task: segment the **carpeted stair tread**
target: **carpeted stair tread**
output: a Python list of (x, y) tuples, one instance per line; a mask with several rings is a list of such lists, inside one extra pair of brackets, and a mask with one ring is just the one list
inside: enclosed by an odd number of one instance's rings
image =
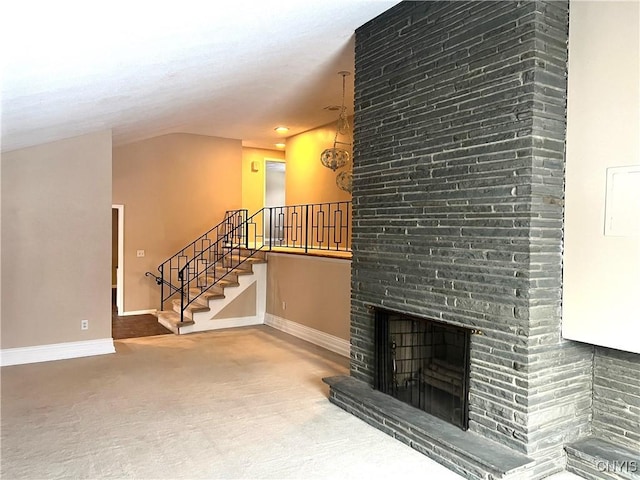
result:
[(224, 299), (225, 297), (223, 290), (215, 287), (213, 287), (209, 290), (201, 293), (201, 289), (197, 288), (193, 288), (189, 289), (189, 297), (193, 298), (197, 297), (203, 301), (208, 301), (212, 299)]
[(196, 322), (190, 319), (185, 317), (183, 322), (180, 321), (180, 314), (174, 311), (157, 311), (156, 314), (159, 323), (176, 334), (180, 334), (180, 328), (192, 325)]
[(238, 280), (236, 272), (229, 272), (229, 269), (222, 267), (216, 267), (215, 273), (212, 269), (203, 274), (206, 276), (207, 282), (207, 286), (213, 283), (220, 284), (223, 282), (232, 282), (237, 283)]
[[(189, 313), (189, 314), (208, 311), (210, 310), (208, 306), (203, 304), (197, 300), (185, 307), (185, 314)], [(181, 306), (181, 302), (179, 298), (172, 301), (174, 309), (180, 310)]]
[(244, 263), (244, 262), (253, 263), (266, 263), (266, 258), (262, 257), (254, 256), (249, 257), (245, 256), (241, 256), (239, 260), (240, 261)]
[(262, 263), (266, 263), (266, 259), (262, 257), (251, 256), (241, 255), (239, 257), (235, 254), (231, 255), (222, 259), (227, 263), (233, 263), (242, 265), (247, 264)]
[[(234, 255), (239, 251), (240, 256), (248, 258), (260, 258), (266, 261), (266, 250), (256, 250), (248, 249), (243, 247), (239, 248), (235, 247), (233, 249)], [(229, 252), (231, 248), (225, 247), (225, 251)]]
[[(207, 276), (205, 281), (201, 281), (206, 285), (199, 285), (203, 287), (213, 285), (216, 280), (217, 280), (216, 286), (223, 287), (221, 288), (230, 287), (234, 287), (239, 286), (239, 282), (235, 279), (227, 277), (220, 280), (219, 278), (215, 279), (211, 276)], [(196, 283), (195, 281), (192, 283)]]
[(228, 276), (237, 275), (242, 275), (253, 274), (250, 264), (247, 269), (246, 267), (243, 268), (233, 268), (222, 266), (215, 266), (218, 278), (223, 275), (228, 274)]

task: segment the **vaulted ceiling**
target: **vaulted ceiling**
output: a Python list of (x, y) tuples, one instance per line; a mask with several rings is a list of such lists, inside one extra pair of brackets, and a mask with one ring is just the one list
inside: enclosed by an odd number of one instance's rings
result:
[[(2, 66), (2, 151), (7, 151), (105, 129), (112, 129), (114, 145), (174, 132), (185, 132), (240, 139), (245, 146), (271, 148), (281, 136), (273, 128), (281, 123), (291, 128), (286, 137), (333, 121), (337, 114), (324, 107), (340, 104), (342, 87), (341, 70), (354, 71), (354, 30), (398, 2), (386, 0), (257, 0), (213, 1), (185, 0), (178, 2), (139, 0), (114, 0), (109, 2), (23, 0), (3, 3), (0, 9), (0, 42), (4, 51)], [(347, 77), (347, 105), (352, 113), (353, 75)]]

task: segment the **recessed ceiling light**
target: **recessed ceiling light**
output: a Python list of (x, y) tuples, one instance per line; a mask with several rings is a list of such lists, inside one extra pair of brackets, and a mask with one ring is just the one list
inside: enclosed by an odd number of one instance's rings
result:
[(286, 144), (284, 143), (277, 143), (274, 145), (278, 148), (285, 148)]
[(285, 126), (279, 126), (274, 129), (277, 133), (285, 133), (289, 131), (289, 128)]

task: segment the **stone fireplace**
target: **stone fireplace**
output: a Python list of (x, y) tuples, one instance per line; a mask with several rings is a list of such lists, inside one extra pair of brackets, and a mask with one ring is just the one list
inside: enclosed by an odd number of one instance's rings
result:
[[(593, 347), (561, 339), (560, 326), (568, 4), (564, 2), (460, 2), (403, 2), (356, 30), (356, 43), (351, 334), (351, 376), (330, 379), (331, 401), (468, 478), (542, 478), (565, 467), (564, 445), (590, 432)], [(374, 389), (376, 385), (376, 313), (382, 309), (470, 331), (468, 356), (467, 431)]]
[(468, 428), (468, 387), (470, 334), (471, 330), (453, 326), (433, 320), (376, 308), (375, 312), (374, 339), (375, 351), (374, 388), (419, 409), (444, 420), (465, 430)]

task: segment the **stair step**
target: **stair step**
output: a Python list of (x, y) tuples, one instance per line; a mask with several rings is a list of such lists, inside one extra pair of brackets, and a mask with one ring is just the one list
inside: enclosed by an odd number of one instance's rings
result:
[(191, 298), (198, 297), (199, 301), (201, 299), (203, 303), (213, 299), (224, 299), (225, 297), (224, 293), (222, 288), (213, 287), (212, 289), (201, 293), (201, 290), (198, 288), (193, 288), (189, 289), (189, 297)]
[(233, 272), (229, 272), (229, 269), (222, 267), (215, 267), (215, 274), (212, 268), (207, 271), (208, 272), (201, 274), (200, 278), (207, 277), (207, 286), (212, 284), (216, 279), (218, 283), (225, 282), (230, 282), (237, 283), (237, 273)]
[[(218, 277), (218, 282), (215, 286), (223, 288), (228, 287), (235, 287), (240, 285), (236, 278), (230, 278), (228, 276), (221, 280)], [(212, 276), (207, 276), (203, 283), (202, 288), (213, 284), (215, 280)], [(192, 283), (195, 284), (195, 281)]]
[(176, 334), (180, 334), (180, 329), (187, 326), (194, 325), (195, 322), (193, 320), (185, 318), (183, 322), (180, 322), (180, 315), (174, 311), (158, 311), (156, 314), (159, 323), (164, 326), (171, 331)]
[(266, 258), (262, 257), (257, 257), (253, 256), (251, 257), (243, 257), (242, 256), (243, 262), (256, 263), (266, 263)]
[(232, 258), (225, 258), (223, 262), (226, 266), (230, 263), (239, 264), (240, 268), (245, 269), (251, 268), (252, 264), (266, 263), (266, 259), (259, 257), (250, 257), (244, 256), (238, 257), (234, 254)]
[[(187, 318), (192, 319), (194, 313), (210, 311), (209, 307), (197, 301), (195, 301), (189, 305), (185, 308), (184, 315)], [(176, 299), (172, 301), (174, 311), (179, 314), (181, 306), (180, 299)]]
[(225, 274), (229, 273), (229, 275), (235, 275), (233, 274), (240, 275), (253, 274), (253, 272), (250, 265), (244, 266), (244, 265), (240, 268), (231, 269), (230, 267), (220, 266), (216, 266), (216, 272), (218, 272), (218, 276), (221, 276)]
[[(209, 307), (204, 302), (197, 299), (187, 306), (186, 309), (187, 310), (196, 312), (209, 310)], [(181, 302), (179, 298), (172, 300), (172, 303), (180, 309)], [(187, 303), (186, 299), (184, 303)]]
[[(244, 257), (259, 258), (266, 260), (266, 250), (258, 250), (248, 249), (243, 247), (239, 248), (239, 250), (236, 246), (233, 250), (235, 256), (235, 252), (240, 252), (240, 256)], [(228, 247), (223, 247), (225, 251), (229, 251), (231, 249)]]
[(266, 261), (266, 255), (267, 251), (265, 250), (247, 250), (243, 251), (246, 253), (242, 254), (241, 252), (241, 255), (249, 257), (250, 256), (253, 258), (258, 258), (262, 259)]

